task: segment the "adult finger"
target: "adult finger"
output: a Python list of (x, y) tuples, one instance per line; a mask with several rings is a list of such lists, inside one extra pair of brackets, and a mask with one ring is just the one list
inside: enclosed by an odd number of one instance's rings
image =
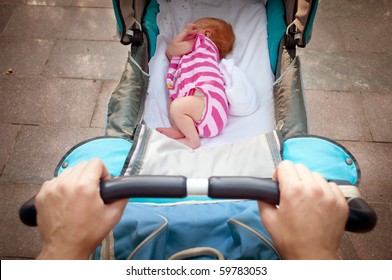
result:
[(104, 213), (106, 214), (109, 221), (112, 221), (112, 226), (113, 226), (119, 221), (126, 206), (129, 200), (127, 199), (121, 199), (123, 200), (119, 200), (106, 205), (107, 211)]
[(102, 180), (110, 179), (110, 175), (108, 170), (102, 160), (95, 158), (90, 161), (88, 167), (87, 165), (88, 170), (95, 171), (95, 175), (96, 175)]
[(69, 176), (74, 169), (74, 167), (69, 167), (67, 168), (58, 175), (57, 177), (61, 178)]
[(317, 181), (317, 186), (325, 192), (325, 193), (330, 194), (331, 194), (331, 189), (330, 185), (326, 179), (319, 173), (317, 172), (313, 172), (312, 175), (315, 181), (316, 183)]
[[(100, 180), (105, 180), (110, 179), (110, 175), (108, 170), (104, 164), (100, 159), (94, 158), (93, 158), (84, 165), (78, 170), (78, 179), (87, 184), (90, 185), (89, 182), (93, 182), (97, 185), (99, 185)], [(97, 187), (95, 185), (91, 185), (95, 187)]]
[(276, 206), (265, 202), (259, 201), (258, 200), (258, 205), (260, 216), (260, 218), (264, 225), (268, 228), (271, 226), (269, 225), (273, 226), (276, 222), (275, 223), (277, 216), (277, 210)]
[(290, 161), (285, 160), (280, 163), (277, 167), (274, 175), (279, 184), (280, 191), (283, 192), (290, 189), (294, 186), (299, 186), (297, 185), (301, 184), (295, 165)]
[(302, 187), (305, 188), (309, 189), (315, 186), (317, 184), (313, 175), (305, 165), (301, 164), (296, 164), (298, 165), (295, 165), (299, 179), (302, 183)]

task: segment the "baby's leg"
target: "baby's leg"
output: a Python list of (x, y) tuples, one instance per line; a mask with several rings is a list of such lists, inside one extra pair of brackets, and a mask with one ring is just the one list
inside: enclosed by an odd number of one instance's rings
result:
[(177, 99), (172, 102), (170, 108), (170, 114), (173, 121), (175, 125), (178, 129), (184, 136), (184, 138), (176, 139), (180, 142), (194, 149), (200, 147), (201, 143), (200, 138), (196, 129), (194, 122), (201, 120), (205, 105), (203, 97), (199, 96), (189, 96)]
[(176, 127), (160, 127), (155, 129), (157, 130), (157, 131), (173, 139), (178, 139), (183, 138), (185, 137), (183, 133)]

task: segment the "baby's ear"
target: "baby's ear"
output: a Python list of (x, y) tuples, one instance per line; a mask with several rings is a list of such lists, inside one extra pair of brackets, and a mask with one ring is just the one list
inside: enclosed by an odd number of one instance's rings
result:
[(211, 30), (207, 29), (204, 31), (204, 35), (209, 38), (210, 38), (211, 34)]

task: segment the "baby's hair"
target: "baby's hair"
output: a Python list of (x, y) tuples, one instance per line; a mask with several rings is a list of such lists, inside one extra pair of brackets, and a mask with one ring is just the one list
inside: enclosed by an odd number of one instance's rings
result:
[(194, 22), (197, 26), (203, 29), (211, 29), (211, 34), (209, 38), (212, 40), (219, 50), (219, 54), (221, 59), (225, 58), (233, 49), (235, 40), (235, 35), (231, 24), (223, 20), (216, 18), (200, 18)]

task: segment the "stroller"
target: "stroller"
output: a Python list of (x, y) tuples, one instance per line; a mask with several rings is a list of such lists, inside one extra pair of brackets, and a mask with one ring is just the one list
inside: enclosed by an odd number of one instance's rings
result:
[[(72, 148), (61, 160), (55, 171), (56, 177), (67, 168), (95, 157), (102, 159), (114, 179), (101, 182), (101, 195), (106, 204), (122, 198), (131, 198), (121, 220), (92, 255), (91, 259), (281, 259), (280, 255), (260, 220), (256, 199), (279, 204), (279, 188), (271, 178), (275, 168), (284, 158), (305, 165), (311, 170), (319, 172), (327, 179), (339, 184), (351, 209), (345, 230), (364, 233), (375, 226), (377, 218), (372, 208), (362, 199), (358, 190), (360, 170), (355, 158), (341, 145), (329, 139), (308, 135), (306, 110), (302, 85), (300, 60), (296, 53), (296, 47), (305, 47), (309, 41), (318, 1), (294, 1), (278, 0), (258, 1), (222, 0), (218, 1), (164, 0), (113, 0), (114, 9), (121, 43), (130, 46), (129, 56), (122, 76), (109, 101), (105, 136), (85, 141)], [(231, 111), (228, 124), (221, 135), (210, 139), (203, 139), (201, 148), (193, 150), (157, 132), (156, 127), (169, 125), (164, 74), (168, 66), (165, 50), (172, 37), (188, 22), (207, 16), (221, 18), (231, 23), (236, 34), (236, 43), (233, 54), (221, 63), (228, 73), (232, 91), (242, 97), (229, 104), (237, 110)], [(20, 218), (27, 225), (36, 225), (33, 197), (21, 207)]]

